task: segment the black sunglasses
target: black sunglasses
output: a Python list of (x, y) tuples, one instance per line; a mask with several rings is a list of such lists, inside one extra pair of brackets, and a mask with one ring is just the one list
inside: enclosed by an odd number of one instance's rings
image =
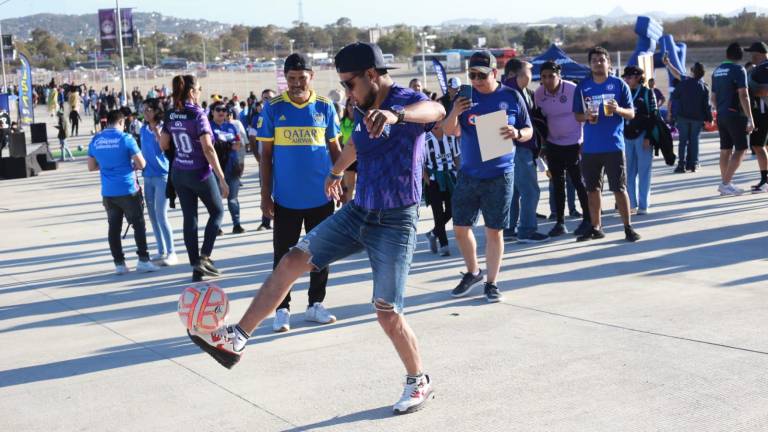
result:
[(215, 108), (214, 111), (217, 112), (226, 112), (229, 110), (225, 108)]
[(469, 72), (468, 76), (470, 80), (484, 80), (488, 78), (489, 74), (485, 73), (477, 72)]
[(365, 71), (357, 72), (354, 76), (347, 80), (344, 80), (340, 81), (341, 86), (348, 91), (352, 91), (354, 87), (354, 83), (353, 81), (357, 78), (365, 74)]

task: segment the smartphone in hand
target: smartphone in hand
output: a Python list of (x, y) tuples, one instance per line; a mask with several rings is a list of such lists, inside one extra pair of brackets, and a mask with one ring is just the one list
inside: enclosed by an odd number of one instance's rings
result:
[(467, 99), (471, 101), (472, 99), (472, 86), (470, 85), (465, 84), (460, 87), (457, 97), (462, 97)]

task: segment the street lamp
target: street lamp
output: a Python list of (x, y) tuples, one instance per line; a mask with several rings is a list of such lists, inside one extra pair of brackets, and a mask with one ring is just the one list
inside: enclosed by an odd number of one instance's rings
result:
[(421, 39), (422, 57), (422, 63), (423, 79), (422, 84), (423, 88), (427, 87), (426, 62), (426, 46), (427, 40), (432, 40), (436, 39), (437, 35), (431, 35), (426, 32), (420, 32), (419, 35)]
[(290, 54), (292, 54), (294, 50), (293, 49), (294, 44), (295, 40), (293, 39), (289, 39), (290, 50)]

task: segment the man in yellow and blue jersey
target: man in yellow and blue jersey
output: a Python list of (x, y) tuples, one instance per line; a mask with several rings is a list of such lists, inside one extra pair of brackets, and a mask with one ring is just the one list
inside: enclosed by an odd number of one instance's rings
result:
[[(334, 202), (325, 194), (324, 183), (330, 169), (340, 154), (340, 123), (332, 101), (315, 93), (311, 88), (313, 76), (311, 61), (302, 54), (295, 53), (286, 58), (284, 72), (288, 85), (288, 90), (265, 104), (257, 125), (257, 138), (262, 144), (261, 166), (261, 206), (263, 214), (274, 219), (274, 267), (299, 240), (302, 227), (308, 232), (334, 212)], [(328, 277), (328, 268), (311, 273), (308, 293), (309, 299), (305, 320), (325, 324), (335, 322), (336, 318), (327, 311), (323, 305)], [(273, 327), (276, 332), (290, 331), (290, 291), (277, 309)]]

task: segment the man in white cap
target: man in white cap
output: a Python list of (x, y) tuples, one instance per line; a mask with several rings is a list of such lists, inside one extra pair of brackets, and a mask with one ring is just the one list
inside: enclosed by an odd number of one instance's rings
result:
[(457, 77), (453, 77), (448, 80), (447, 87), (447, 93), (437, 100), (446, 108), (446, 112), (450, 111), (452, 107), (453, 101), (458, 93), (461, 86), (461, 80)]

